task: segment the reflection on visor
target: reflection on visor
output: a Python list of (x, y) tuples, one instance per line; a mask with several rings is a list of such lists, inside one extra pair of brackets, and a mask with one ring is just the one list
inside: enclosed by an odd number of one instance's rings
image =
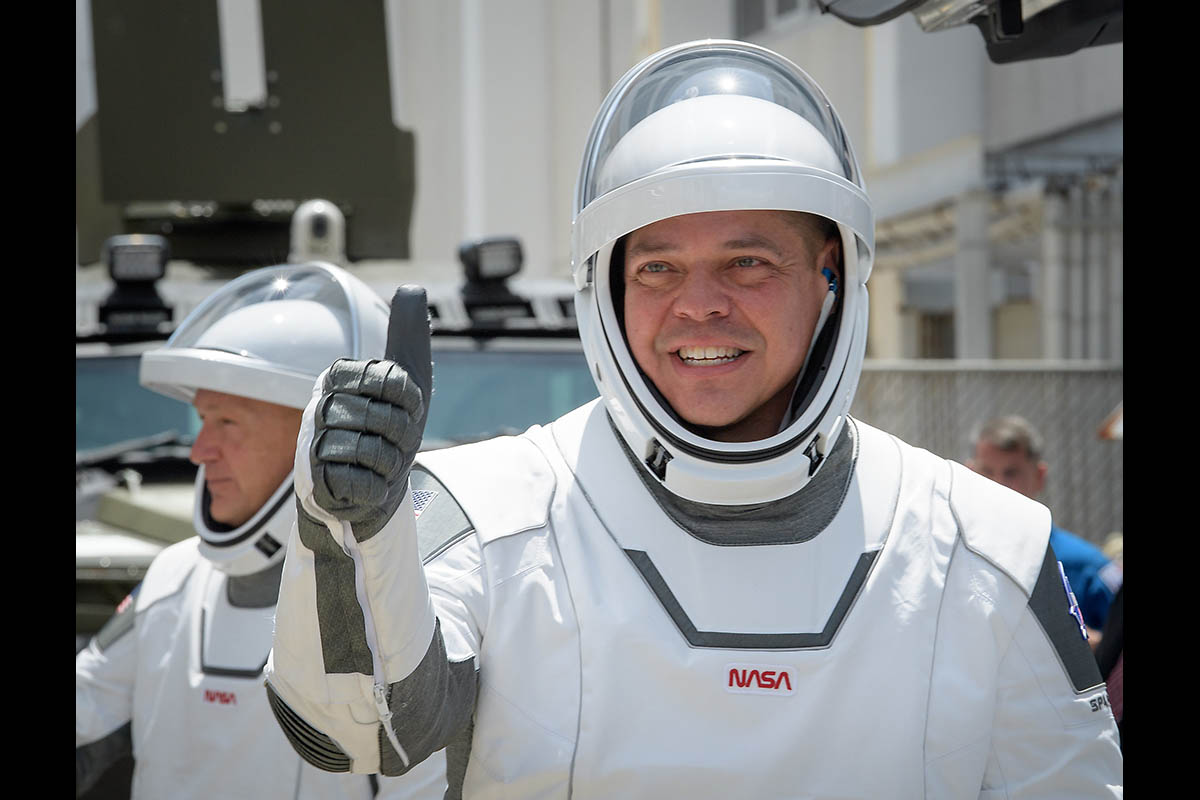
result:
[(775, 95), (770, 82), (766, 77), (735, 65), (730, 65), (706, 69), (683, 80), (668, 99), (668, 103), (710, 94), (734, 94), (753, 97), (775, 102)]

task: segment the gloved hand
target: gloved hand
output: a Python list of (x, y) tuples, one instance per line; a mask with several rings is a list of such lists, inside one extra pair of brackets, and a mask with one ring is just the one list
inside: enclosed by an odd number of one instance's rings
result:
[(375, 535), (393, 515), (408, 491), (408, 474), (421, 443), (432, 384), (429, 315), (424, 288), (410, 285), (398, 288), (392, 300), (385, 360), (338, 360), (325, 372), (321, 397), (314, 407), (312, 444), (309, 453), (312, 481), (312, 496), (317, 505), (340, 520), (350, 522), (356, 541), (363, 542)]

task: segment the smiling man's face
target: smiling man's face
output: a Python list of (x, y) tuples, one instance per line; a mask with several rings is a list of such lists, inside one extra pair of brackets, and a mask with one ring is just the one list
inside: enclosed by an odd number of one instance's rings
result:
[(685, 215), (656, 222), (629, 234), (625, 249), (625, 330), (634, 359), (680, 417), (708, 438), (723, 441), (755, 441), (776, 434), (789, 402), (829, 285), (821, 270), (829, 267), (839, 278), (837, 237), (825, 241), (797, 213), (774, 211), (728, 211)]

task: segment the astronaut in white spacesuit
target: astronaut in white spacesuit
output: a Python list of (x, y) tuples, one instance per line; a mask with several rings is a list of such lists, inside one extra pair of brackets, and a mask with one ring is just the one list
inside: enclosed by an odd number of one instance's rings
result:
[(848, 416), (864, 354), (875, 219), (852, 148), (828, 99), (793, 63), (757, 45), (711, 40), (670, 47), (635, 66), (608, 94), (589, 136), (577, 189), (572, 248), (581, 337), (601, 398), (517, 436), (415, 455), (432, 385), (422, 294), (402, 286), (394, 300), (386, 361), (337, 361), (318, 381), (302, 422), (295, 473), (299, 515), (286, 563), (266, 687), (281, 724), (305, 759), (326, 768), (395, 775), (445, 745), (451, 796), (612, 798), (1068, 798), (1122, 795), (1122, 762), (1106, 693), (1048, 542), (1050, 513), (1037, 503)]
[(194, 520), (197, 536), (168, 547), (155, 558), (144, 579), (107, 624), (76, 657), (77, 794), (87, 790), (115, 760), (131, 752), (135, 763), (132, 792), (134, 798), (307, 798), (442, 798), (445, 787), (443, 755), (438, 754), (418, 773), (394, 778), (329, 773), (305, 763), (294, 751), (273, 718), (264, 694), (262, 673), (271, 645), (274, 613), (286, 544), (296, 515), (291, 473), (301, 413), (318, 372), (336, 358), (382, 355), (387, 331), (387, 304), (366, 285), (338, 267), (316, 263), (258, 269), (226, 284), (190, 314), (164, 346), (143, 354), (139, 378), (144, 386), (194, 405), (203, 424), (189, 455), (198, 466)]

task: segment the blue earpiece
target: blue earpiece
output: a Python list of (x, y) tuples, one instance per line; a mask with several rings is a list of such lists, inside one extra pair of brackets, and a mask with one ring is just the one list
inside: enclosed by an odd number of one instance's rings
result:
[(837, 279), (829, 268), (823, 268), (821, 272), (824, 277), (826, 278), (829, 283), (830, 291), (836, 295), (838, 288)]

